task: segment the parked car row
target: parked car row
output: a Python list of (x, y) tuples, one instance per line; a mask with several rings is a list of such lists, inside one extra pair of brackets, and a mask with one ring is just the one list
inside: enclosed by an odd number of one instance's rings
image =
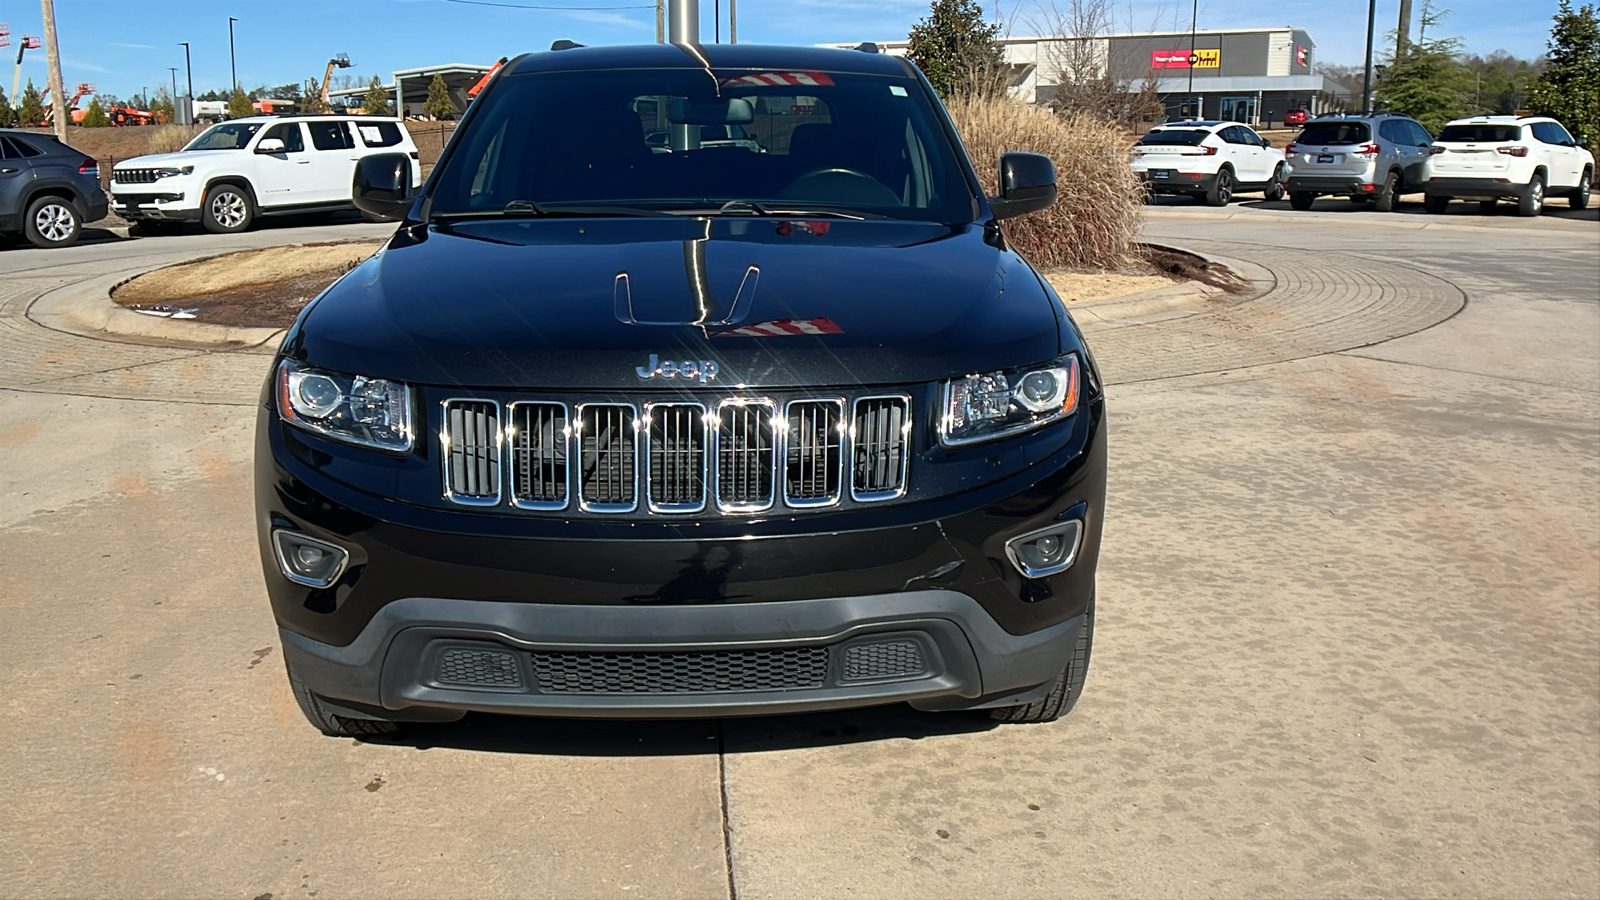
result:
[(1226, 121), (1196, 120), (1163, 124), (1146, 133), (1134, 148), (1130, 166), (1142, 176), (1152, 194), (1186, 194), (1214, 206), (1225, 206), (1236, 192), (1260, 192), (1267, 200), (1287, 196), (1295, 210), (1309, 210), (1318, 197), (1336, 195), (1383, 212), (1393, 210), (1402, 194), (1423, 192), (1427, 211), (1442, 214), (1452, 199), (1475, 200), (1488, 209), (1503, 198), (1517, 203), (1519, 215), (1537, 216), (1549, 196), (1564, 197), (1575, 210), (1588, 207), (1595, 168), (1595, 158), (1553, 118), (1533, 116), (1481, 116), (1452, 121), (1435, 138), (1417, 120), (1397, 114), (1312, 118), (1285, 151), (1273, 148), (1246, 124)]

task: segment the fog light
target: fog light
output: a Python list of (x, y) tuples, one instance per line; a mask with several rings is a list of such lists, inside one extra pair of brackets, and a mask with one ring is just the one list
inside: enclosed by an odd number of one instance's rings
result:
[(348, 561), (348, 553), (341, 547), (294, 531), (276, 530), (271, 535), (280, 569), (289, 580), (306, 586), (324, 588), (333, 584), (343, 573)]
[(1037, 578), (1056, 574), (1069, 568), (1075, 561), (1082, 530), (1082, 521), (1075, 519), (1055, 524), (1006, 541), (1006, 553), (1013, 565), (1026, 577)]

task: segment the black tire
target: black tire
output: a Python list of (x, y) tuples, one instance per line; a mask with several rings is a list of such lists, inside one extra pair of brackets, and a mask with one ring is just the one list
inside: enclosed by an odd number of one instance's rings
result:
[(1204, 194), (1204, 199), (1207, 205), (1214, 207), (1226, 207), (1231, 199), (1233, 191), (1233, 171), (1225, 165), (1217, 173), (1213, 182), (1213, 186)]
[(1492, 213), (1497, 209), (1498, 201), (1494, 199), (1480, 200), (1477, 204), (1481, 213)]
[(1592, 170), (1586, 168), (1583, 172), (1577, 189), (1568, 197), (1570, 208), (1580, 210), (1585, 209), (1589, 206), (1593, 175)]
[(1280, 164), (1274, 169), (1267, 187), (1263, 192), (1264, 199), (1270, 201), (1282, 200), (1285, 195), (1284, 174), (1284, 167)]
[(349, 737), (358, 738), (395, 734), (399, 729), (398, 723), (386, 720), (347, 717), (335, 714), (328, 710), (317, 696), (313, 693), (297, 678), (292, 669), (288, 669), (287, 673), (294, 696), (302, 712), (310, 723), (325, 735), (335, 737)]
[(1536, 172), (1531, 178), (1527, 188), (1518, 198), (1517, 214), (1522, 217), (1530, 217), (1537, 216), (1543, 211), (1545, 195), (1545, 179), (1543, 174)]
[(255, 206), (249, 191), (233, 183), (224, 183), (213, 186), (206, 192), (201, 212), (201, 221), (206, 230), (212, 233), (226, 234), (242, 232), (249, 228), (255, 217)]
[(996, 708), (989, 711), (993, 720), (1013, 723), (1041, 723), (1053, 721), (1069, 713), (1082, 694), (1092, 651), (1095, 606), (1092, 600), (1089, 606), (1072, 655), (1050, 691), (1044, 698), (1034, 703)]
[(1311, 209), (1316, 196), (1312, 193), (1308, 192), (1294, 192), (1290, 194), (1290, 203), (1293, 209), (1303, 211)]
[(1399, 204), (1399, 196), (1401, 188), (1400, 175), (1396, 172), (1390, 172), (1374, 194), (1373, 209), (1378, 212), (1393, 212)]
[(82, 217), (75, 203), (62, 197), (46, 195), (33, 200), (26, 210), (24, 222), (24, 233), (28, 241), (37, 247), (49, 249), (69, 246), (77, 241), (81, 233)]
[(1427, 212), (1433, 214), (1441, 214), (1445, 213), (1449, 205), (1451, 198), (1447, 196), (1439, 195), (1426, 195), (1424, 201), (1424, 207)]

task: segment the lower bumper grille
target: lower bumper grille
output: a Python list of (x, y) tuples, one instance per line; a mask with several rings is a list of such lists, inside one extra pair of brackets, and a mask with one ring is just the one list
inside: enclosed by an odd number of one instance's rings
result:
[(748, 650), (620, 653), (576, 653), (534, 652), (531, 657), (535, 688), (542, 693), (581, 694), (670, 694), (794, 690), (822, 687), (828, 677), (829, 649), (821, 647)]

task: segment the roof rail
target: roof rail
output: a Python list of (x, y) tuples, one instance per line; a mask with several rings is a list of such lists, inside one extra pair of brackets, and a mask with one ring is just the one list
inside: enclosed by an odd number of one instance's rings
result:
[(862, 42), (852, 49), (860, 52), (876, 54), (880, 52), (878, 45), (874, 42)]
[(585, 46), (570, 40), (564, 39), (553, 42), (550, 48), (551, 51), (557, 51), (581, 48)]

